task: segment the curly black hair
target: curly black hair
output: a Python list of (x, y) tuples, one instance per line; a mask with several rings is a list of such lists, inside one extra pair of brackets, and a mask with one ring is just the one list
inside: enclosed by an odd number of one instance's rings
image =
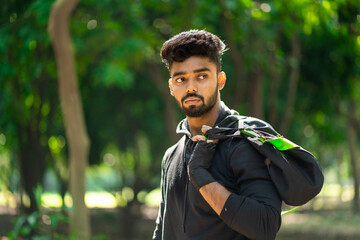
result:
[(211, 33), (204, 30), (188, 30), (190, 31), (181, 32), (165, 42), (162, 47), (160, 53), (162, 60), (170, 71), (173, 62), (182, 62), (191, 56), (195, 56), (208, 57), (210, 61), (215, 63), (217, 66), (217, 71), (220, 72), (221, 66), (222, 54), (227, 50), (225, 45), (221, 39), (217, 36)]

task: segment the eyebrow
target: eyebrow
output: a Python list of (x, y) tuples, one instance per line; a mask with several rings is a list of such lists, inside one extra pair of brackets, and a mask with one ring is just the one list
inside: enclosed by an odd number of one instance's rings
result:
[[(210, 71), (210, 69), (206, 67), (198, 69), (196, 69), (192, 72), (194, 73), (197, 73), (207, 71), (211, 72)], [(183, 75), (187, 73), (185, 72), (175, 72), (172, 77), (173, 78), (179, 75)]]

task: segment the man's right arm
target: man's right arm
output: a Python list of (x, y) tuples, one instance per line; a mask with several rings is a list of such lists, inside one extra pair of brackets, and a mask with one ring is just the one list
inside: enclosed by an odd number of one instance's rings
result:
[(156, 220), (156, 225), (153, 236), (152, 240), (161, 240), (162, 238), (162, 220), (163, 216), (164, 204), (162, 201), (160, 204), (158, 216)]
[(159, 209), (158, 216), (156, 220), (156, 224), (152, 240), (161, 240), (162, 238), (162, 228), (164, 209), (164, 204), (165, 206), (164, 199), (164, 188), (165, 184), (164, 179), (164, 167), (162, 163), (161, 185), (161, 195), (162, 195), (160, 204)]

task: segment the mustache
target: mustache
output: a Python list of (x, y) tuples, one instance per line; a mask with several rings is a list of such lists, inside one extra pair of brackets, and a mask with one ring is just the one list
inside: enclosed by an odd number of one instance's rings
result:
[(202, 100), (203, 101), (204, 101), (204, 97), (198, 94), (194, 93), (192, 93), (185, 95), (181, 100), (181, 102), (184, 102), (187, 98), (192, 97), (196, 97)]

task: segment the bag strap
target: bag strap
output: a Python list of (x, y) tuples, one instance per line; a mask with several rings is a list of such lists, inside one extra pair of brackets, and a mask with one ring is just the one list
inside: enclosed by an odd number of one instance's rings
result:
[[(220, 140), (232, 137), (251, 137), (257, 139), (263, 143), (269, 143), (275, 147), (280, 151), (284, 151), (295, 148), (299, 148), (299, 146), (287, 139), (280, 135), (276, 136), (265, 131), (263, 131), (258, 128), (229, 128), (217, 127), (211, 129), (206, 132), (205, 137), (211, 140), (216, 140), (216, 139)], [(241, 121), (238, 122), (241, 123)]]

